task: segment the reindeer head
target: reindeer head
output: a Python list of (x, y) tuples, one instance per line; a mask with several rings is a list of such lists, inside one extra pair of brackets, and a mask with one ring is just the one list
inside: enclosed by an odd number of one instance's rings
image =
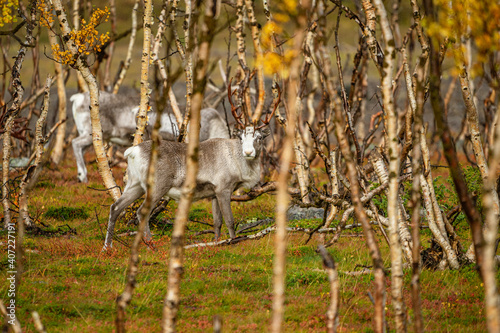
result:
[[(245, 158), (251, 160), (259, 157), (263, 144), (264, 139), (271, 133), (267, 126), (275, 112), (280, 102), (281, 96), (281, 91), (278, 85), (277, 89), (278, 91), (278, 96), (275, 102), (272, 112), (266, 115), (265, 119), (261, 120), (262, 124), (258, 126), (250, 122), (248, 112), (243, 112), (237, 113), (241, 106), (235, 106), (232, 100), (233, 93), (231, 84), (233, 79), (231, 79), (228, 85), (228, 96), (231, 107), (231, 111), (237, 123), (235, 127), (234, 135), (240, 139), (242, 144), (242, 153)], [(242, 120), (244, 117), (244, 123)]]
[(239, 129), (235, 129), (234, 134), (241, 142), (242, 152), (243, 156), (248, 160), (252, 160), (258, 158), (263, 147), (263, 143), (265, 138), (270, 134), (270, 130), (268, 128), (256, 129), (252, 126), (248, 126), (243, 130)]

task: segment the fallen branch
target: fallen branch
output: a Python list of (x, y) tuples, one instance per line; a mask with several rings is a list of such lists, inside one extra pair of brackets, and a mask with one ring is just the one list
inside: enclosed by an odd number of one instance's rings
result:
[(242, 241), (253, 239), (259, 239), (273, 231), (276, 230), (276, 226), (272, 226), (265, 229), (257, 233), (252, 235), (248, 235), (237, 237), (232, 239), (228, 239), (219, 241), (203, 243), (192, 244), (184, 246), (184, 249), (204, 247), (218, 246), (223, 245), (229, 245), (238, 243)]
[(268, 218), (266, 219), (258, 220), (258, 221), (246, 224), (241, 227), (241, 228), (235, 233), (240, 234), (244, 232), (249, 232), (249, 230), (254, 228), (263, 224), (267, 224), (273, 222), (274, 220), (270, 218)]
[(366, 268), (364, 268), (360, 271), (351, 271), (353, 272), (348, 271), (344, 272), (340, 271), (339, 274), (343, 275), (352, 276), (359, 276), (363, 275), (372, 274), (373, 272), (373, 270)]
[[(272, 226), (258, 232), (254, 234), (240, 236), (235, 238), (218, 241), (202, 243), (191, 244), (184, 246), (184, 249), (203, 247), (211, 247), (225, 245), (231, 245), (239, 243), (243, 241), (259, 239), (271, 232), (276, 230), (276, 226)], [(310, 233), (312, 229), (307, 228), (295, 227), (286, 228), (287, 232), (299, 232)], [(319, 233), (332, 233), (338, 231), (338, 228), (326, 228), (316, 231)], [(351, 224), (353, 225), (348, 225), (343, 229), (350, 229), (358, 227), (361, 227), (361, 224)]]

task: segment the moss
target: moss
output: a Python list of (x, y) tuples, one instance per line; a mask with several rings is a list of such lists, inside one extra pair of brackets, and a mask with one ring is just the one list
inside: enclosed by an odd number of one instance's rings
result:
[(61, 207), (49, 207), (45, 213), (44, 212), (44, 217), (51, 218), (62, 221), (67, 221), (77, 219), (86, 219), (90, 216), (84, 208)]

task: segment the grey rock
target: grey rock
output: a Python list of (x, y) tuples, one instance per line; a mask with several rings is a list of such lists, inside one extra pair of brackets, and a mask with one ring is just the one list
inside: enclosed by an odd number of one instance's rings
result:
[(298, 206), (294, 205), (289, 208), (287, 213), (288, 219), (289, 221), (293, 220), (314, 219), (322, 219), (324, 215), (324, 209), (322, 208), (311, 207), (309, 208), (302, 208)]

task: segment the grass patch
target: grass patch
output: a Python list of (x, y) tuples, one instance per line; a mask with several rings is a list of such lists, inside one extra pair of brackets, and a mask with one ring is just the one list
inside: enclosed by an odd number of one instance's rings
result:
[(48, 180), (41, 180), (36, 183), (35, 188), (41, 188), (52, 189), (56, 187), (56, 185), (52, 182)]
[[(29, 233), (25, 239), (24, 271), (18, 294), (18, 318), (26, 332), (35, 332), (31, 317), (31, 311), (38, 311), (48, 332), (113, 332), (117, 297), (123, 290), (130, 249), (118, 242), (114, 242), (112, 250), (102, 254), (103, 235), (112, 200), (101, 192), (87, 189), (86, 185), (75, 182), (76, 171), (73, 160), (64, 161), (60, 169), (65, 172), (52, 186), (47, 184), (34, 189), (30, 196), (30, 211), (46, 219), (64, 220), (61, 224), (76, 229), (79, 233), (58, 233), (51, 237)], [(213, 315), (222, 316), (226, 332), (259, 332), (268, 330), (271, 313), (273, 287), (274, 233), (257, 240), (242, 242), (232, 246), (205, 248), (193, 248), (185, 251), (184, 273), (181, 285), (181, 303), (177, 327), (179, 332), (211, 332)], [(326, 313), (330, 299), (330, 286), (319, 255), (315, 251), (320, 240), (317, 234), (306, 245), (307, 233), (288, 233), (287, 242), (284, 332), (319, 332), (325, 330)], [(420, 280), (426, 332), (465, 331), (477, 332), (486, 330), (484, 315), (484, 293), (475, 266), (464, 266), (460, 270), (442, 272), (423, 270)], [(177, 204), (171, 201), (152, 226), (156, 250), (151, 250), (142, 245), (139, 250), (140, 260), (136, 289), (127, 311), (127, 329), (131, 332), (159, 331), (164, 299), (167, 291), (168, 262), (173, 225), (167, 223), (174, 221)], [(359, 332), (370, 331), (372, 326), (373, 306), (367, 294), (373, 292), (373, 273), (357, 276), (344, 273), (358, 271), (373, 264), (359, 228), (349, 230), (328, 250), (338, 264), (340, 288), (340, 331)], [(212, 229), (211, 201), (203, 200), (193, 205), (186, 231), (186, 244), (212, 241), (214, 234), (202, 234), (198, 232)], [(233, 202), (232, 207), (235, 221), (242, 224), (265, 218), (274, 218), (274, 195), (264, 195), (250, 202)], [(409, 319), (414, 320), (410, 294), (411, 268), (404, 271), (404, 297)], [(386, 278), (387, 320), (389, 329), (395, 327), (390, 295), (390, 272)], [(389, 249), (383, 237), (375, 229), (385, 268), (390, 268)], [(290, 221), (290, 227), (315, 228), (321, 219)], [(0, 279), (7, 278), (8, 258), (5, 250), (0, 255)], [(470, 244), (470, 231), (459, 227), (457, 231), (465, 246)], [(116, 234), (137, 230), (137, 226), (122, 223), (117, 226)], [(7, 284), (0, 284), (0, 298), (5, 302), (8, 298)], [(60, 176), (60, 171), (44, 170), (50, 180)], [(89, 167), (89, 179), (99, 179), (99, 174)], [(127, 244), (131, 244), (134, 235), (119, 236)], [(79, 208), (64, 208), (69, 203), (85, 203)], [(0, 242), (6, 244), (7, 232), (0, 232)], [(123, 170), (115, 169), (116, 179), (120, 182)], [(428, 246), (428, 236), (422, 234), (423, 247)], [(222, 229), (223, 236), (228, 234), (225, 224)], [(56, 232), (57, 226), (44, 230)], [(446, 186), (444, 177), (437, 180)], [(100, 227), (94, 215), (96, 211)], [(260, 230), (270, 225), (261, 225)], [(500, 271), (496, 277), (500, 282)]]
[(78, 219), (88, 219), (89, 215), (86, 210), (87, 209), (82, 208), (62, 207), (49, 207), (45, 213), (44, 212), (44, 217), (51, 218), (62, 221), (68, 221)]
[(327, 276), (325, 272), (320, 270), (308, 271), (300, 271), (296, 270), (298, 271), (294, 271), (287, 275), (286, 279), (286, 283), (287, 287), (291, 287), (310, 286), (317, 284), (324, 283), (328, 281)]

